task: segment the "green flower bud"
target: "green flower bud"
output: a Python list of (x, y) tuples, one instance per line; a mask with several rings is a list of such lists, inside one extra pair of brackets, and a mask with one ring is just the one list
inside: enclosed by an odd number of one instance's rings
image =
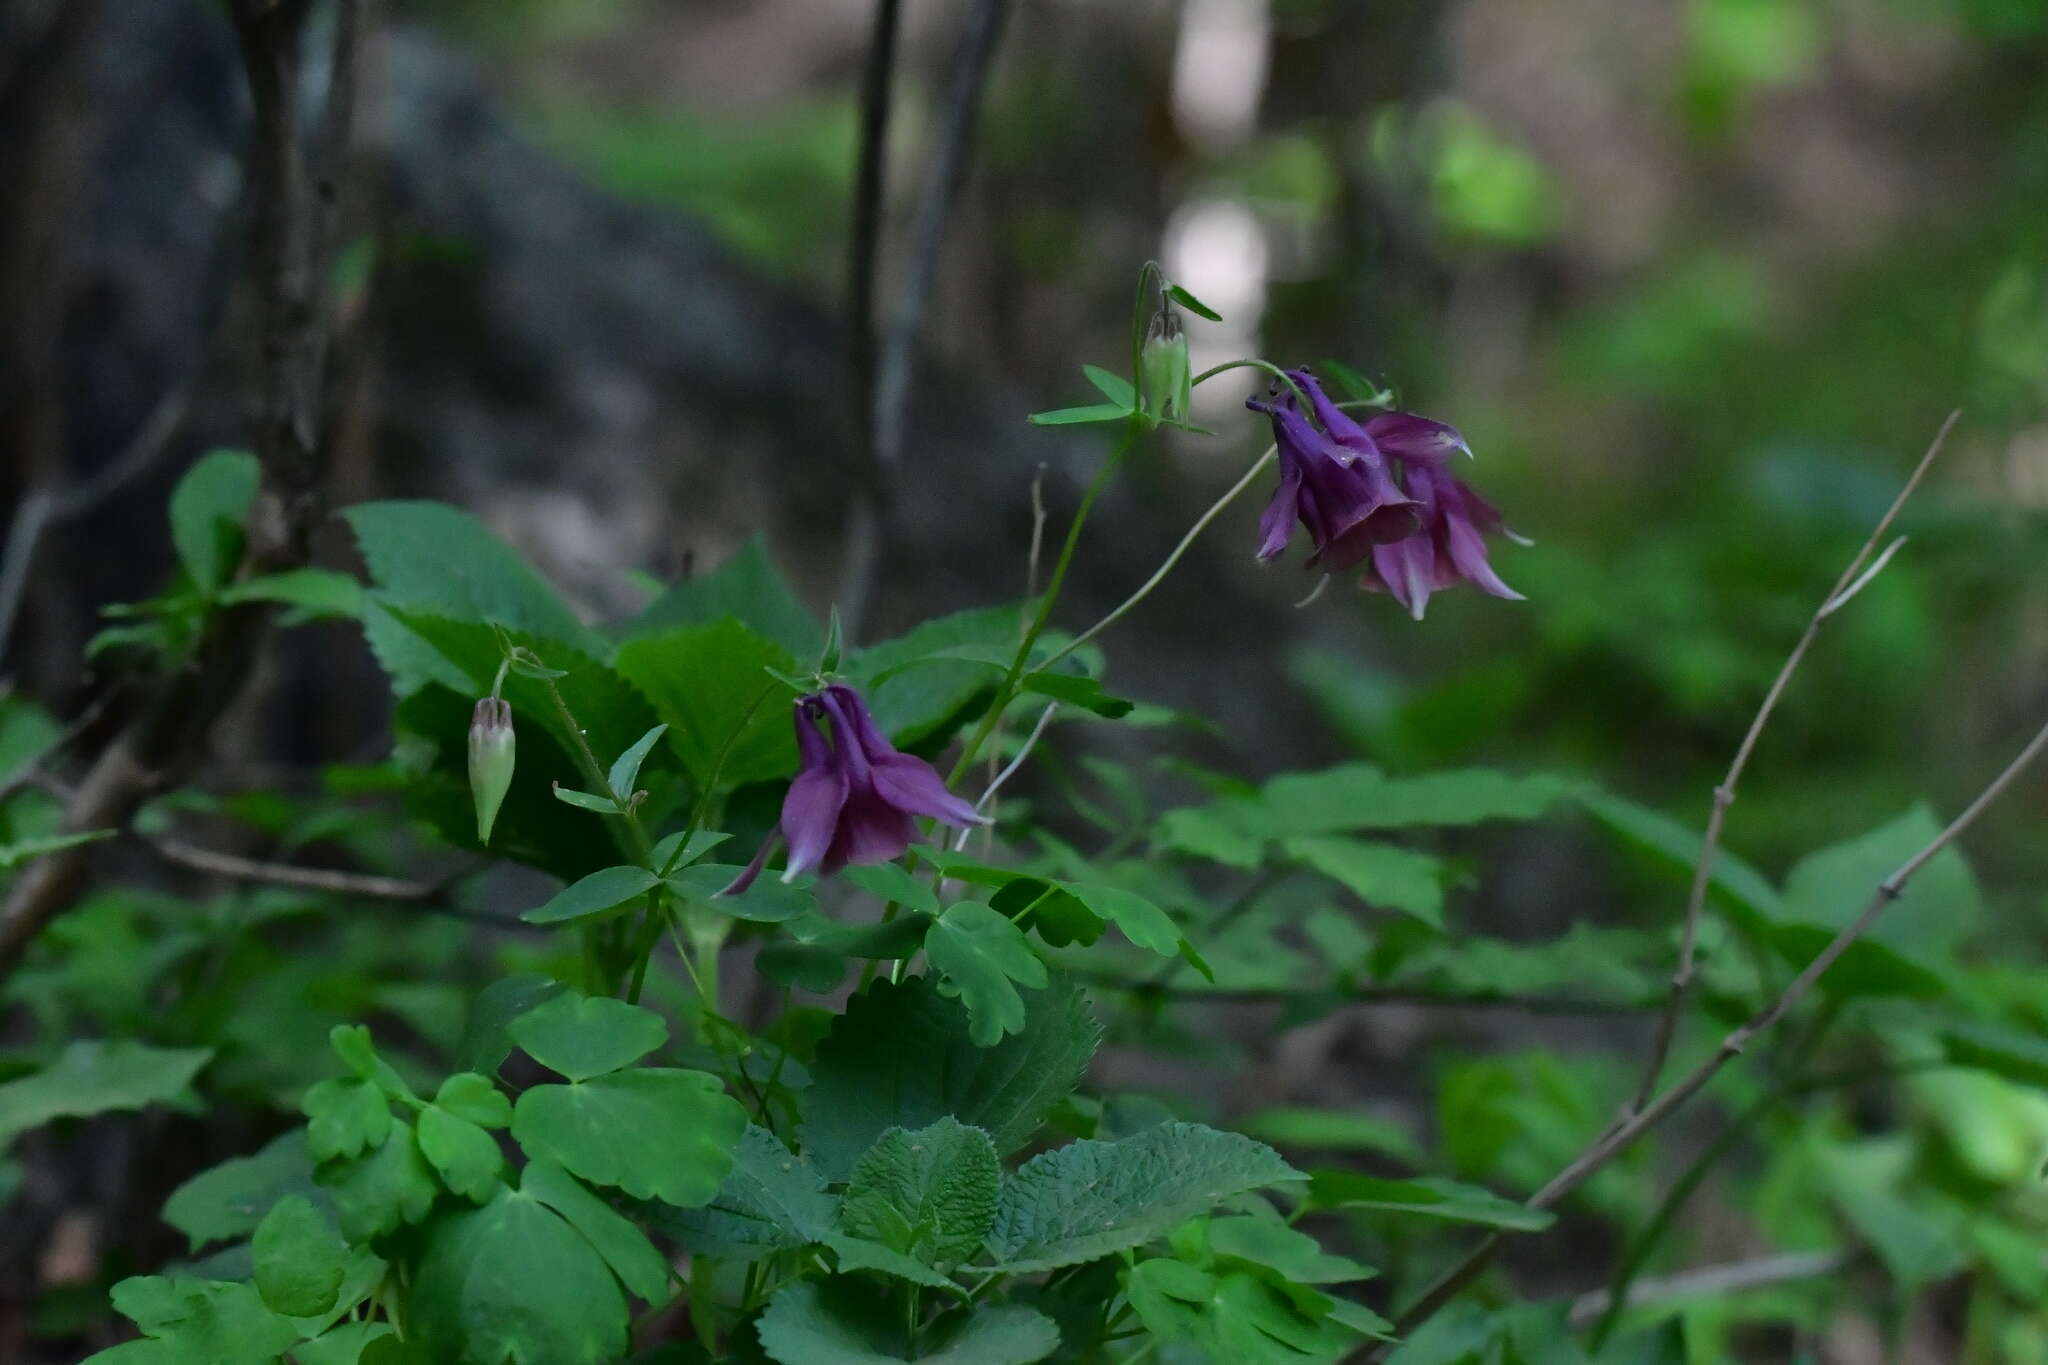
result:
[(1178, 314), (1170, 305), (1164, 305), (1152, 320), (1140, 353), (1140, 376), (1142, 403), (1147, 414), (1158, 420), (1187, 420), (1191, 399), (1191, 368), (1188, 343)]
[(509, 703), (496, 696), (478, 700), (474, 710), (468, 748), (469, 778), (476, 811), (479, 842), (488, 843), (500, 807), (513, 778), (516, 760), (515, 735)]

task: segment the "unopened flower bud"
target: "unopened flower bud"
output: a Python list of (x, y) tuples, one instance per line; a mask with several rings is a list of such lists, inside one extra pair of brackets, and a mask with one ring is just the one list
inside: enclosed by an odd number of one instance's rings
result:
[(1161, 307), (1150, 322), (1140, 355), (1140, 378), (1144, 411), (1158, 420), (1186, 420), (1191, 402), (1191, 369), (1188, 343), (1177, 312), (1170, 305)]
[(514, 731), (510, 704), (499, 697), (487, 697), (476, 702), (468, 743), (469, 778), (476, 811), (479, 842), (488, 843), (496, 817), (513, 778), (516, 759)]

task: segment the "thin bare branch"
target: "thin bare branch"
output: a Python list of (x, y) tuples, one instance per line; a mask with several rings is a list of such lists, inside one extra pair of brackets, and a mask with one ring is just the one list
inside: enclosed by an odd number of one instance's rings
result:
[(62, 491), (32, 490), (21, 499), (9, 529), (4, 557), (0, 557), (0, 657), (5, 655), (41, 537), (56, 526), (93, 510), (150, 467), (167, 448), (190, 406), (191, 387), (183, 384), (161, 398), (124, 449), (115, 458), (74, 489)]
[[(1693, 1298), (1712, 1297), (1789, 1282), (1838, 1274), (1855, 1263), (1856, 1257), (1851, 1251), (1830, 1251), (1789, 1253), (1727, 1264), (1695, 1268), (1667, 1276), (1640, 1280), (1631, 1287), (1624, 1300), (1624, 1309)], [(1600, 1319), (1609, 1311), (1610, 1291), (1598, 1290), (1577, 1297), (1569, 1310), (1570, 1325), (1580, 1329)]]
[(1690, 884), (1682, 929), (1679, 961), (1672, 978), (1670, 998), (1662, 1015), (1630, 1111), (1640, 1111), (1659, 1085), (1696, 971), (1698, 932), (1728, 810), (1734, 801), (1738, 782), (1790, 681), (1812, 645), (1824, 620), (1848, 601), (1882, 569), (1903, 541), (1896, 541), (1864, 569), (1934, 461), (1961, 414), (1959, 410), (1949, 413), (1900, 491), (1815, 612), (1767, 692), (1715, 793)]
[(148, 846), (168, 862), (199, 871), (240, 880), (383, 900), (427, 901), (441, 894), (447, 880), (428, 882), (255, 860), (208, 849), (175, 837), (148, 838)]
[[(232, 8), (254, 110), (246, 182), (252, 211), (246, 267), (256, 318), (257, 381), (250, 442), (262, 466), (262, 485), (251, 513), (242, 574), (267, 572), (303, 564), (316, 514), (319, 427), (325, 343), (322, 319), (329, 230), (351, 129), (356, 68), (355, 34), (362, 0), (340, 0), (327, 110), (320, 140), (329, 162), (309, 169), (300, 117), (301, 50), (308, 0), (234, 0)], [(240, 694), (269, 635), (272, 611), (260, 603), (215, 611), (185, 666), (164, 678), (79, 781), (58, 824), (60, 834), (127, 826), (144, 801), (197, 766), (215, 722)], [(36, 860), (14, 881), (0, 910), (0, 981), (12, 973), (44, 926), (73, 903), (86, 878), (89, 851), (75, 847)]]
[[(1440, 992), (1417, 987), (1350, 986), (1333, 988), (1333, 996), (1343, 1007), (1397, 1005), (1437, 1008), (1521, 1011), (1533, 1014), (1577, 1016), (1637, 1015), (1654, 1008), (1654, 1004), (1564, 996)], [(1169, 997), (1178, 1002), (1242, 1005), (1299, 1003), (1305, 994), (1300, 987), (1240, 988), (1177, 985), (1158, 977), (1143, 979), (1072, 967), (1074, 978), (1105, 988), (1126, 991), (1135, 996)], [(1181, 963), (1175, 958), (1160, 976), (1169, 976)]]
[(855, 486), (849, 505), (838, 608), (849, 638), (858, 638), (867, 592), (880, 556), (887, 476), (876, 455), (876, 345), (874, 307), (885, 196), (886, 157), (900, 17), (900, 0), (876, 0), (861, 87), (861, 139), (856, 170), (847, 274), (846, 332), (849, 433)]
[[(1003, 786), (1026, 762), (1058, 709), (1058, 702), (1047, 705), (1011, 762), (994, 775), (974, 807), (977, 812), (986, 812)], [(953, 846), (955, 852), (963, 850), (974, 831), (974, 826), (959, 831)]]
[(901, 461), (916, 354), (916, 342), (937, 276), (946, 228), (971, 158), (982, 93), (1008, 14), (1010, 0), (977, 0), (965, 18), (954, 56), (947, 106), (916, 215), (904, 276), (881, 346), (875, 401), (875, 458), (886, 476)]
[[(2044, 725), (2014, 758), (1952, 822), (1879, 884), (1862, 912), (1827, 944), (1771, 1003), (1725, 1037), (1714, 1052), (1636, 1112), (1598, 1138), (1525, 1202), (1532, 1209), (1546, 1209), (1558, 1203), (1644, 1134), (1657, 1126), (1708, 1084), (1726, 1064), (1742, 1054), (1755, 1036), (1771, 1028), (1802, 1000), (1834, 963), (1868, 932), (1889, 905), (1896, 901), (1919, 870), (1961, 836), (2048, 746), (2048, 725)], [(1504, 1236), (1498, 1232), (1491, 1234), (1434, 1282), (1396, 1321), (1397, 1334), (1405, 1335), (1449, 1302), (1489, 1264)], [(1369, 1359), (1380, 1359), (1377, 1351), (1363, 1354)]]

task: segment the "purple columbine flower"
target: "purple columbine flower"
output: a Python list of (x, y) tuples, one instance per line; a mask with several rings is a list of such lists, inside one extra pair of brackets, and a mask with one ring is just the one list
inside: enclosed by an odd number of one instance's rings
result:
[(1447, 469), (1453, 455), (1471, 450), (1454, 426), (1400, 410), (1377, 413), (1361, 422), (1332, 402), (1313, 375), (1303, 369), (1287, 372), (1313, 411), (1317, 424), (1308, 422), (1292, 389), (1272, 401), (1248, 400), (1248, 406), (1270, 415), (1281, 462), (1281, 482), (1261, 521), (1260, 560), (1270, 560), (1285, 547), (1296, 517), (1308, 530), (1315, 550), (1307, 565), (1333, 571), (1363, 564), (1362, 587), (1389, 592), (1421, 620), (1431, 594), (1467, 580), (1499, 598), (1521, 599), (1492, 569), (1484, 536), (1497, 533), (1527, 545), (1504, 527), (1499, 513)]
[(1406, 486), (1419, 505), (1423, 529), (1401, 542), (1375, 547), (1361, 579), (1361, 587), (1387, 591), (1420, 621), (1431, 594), (1468, 580), (1495, 597), (1521, 601), (1523, 596), (1504, 583), (1489, 562), (1484, 536), (1497, 533), (1526, 546), (1530, 542), (1506, 529), (1497, 510), (1440, 464), (1418, 462), (1406, 467)]
[[(1317, 430), (1301, 412), (1291, 391), (1275, 401), (1247, 400), (1247, 407), (1266, 413), (1272, 422), (1280, 469), (1280, 483), (1260, 522), (1261, 542), (1258, 557), (1263, 563), (1279, 555), (1289, 542), (1296, 519), (1308, 531), (1313, 551), (1307, 565), (1333, 571), (1347, 569), (1362, 562), (1374, 547), (1414, 535), (1420, 524), (1414, 502), (1393, 479), (1387, 459), (1357, 424), (1346, 422), (1355, 439), (1341, 444), (1332, 430)], [(1311, 381), (1305, 387), (1314, 400), (1321, 395)]]
[[(849, 865), (887, 862), (900, 856), (918, 836), (913, 817), (924, 816), (959, 827), (988, 823), (969, 803), (952, 794), (929, 762), (897, 751), (878, 730), (863, 699), (852, 688), (837, 684), (796, 700), (793, 720), (801, 763), (783, 804), (780, 826), (790, 848), (784, 881), (815, 868), (827, 876)], [(829, 722), (829, 737), (819, 722)]]
[(1361, 456), (1384, 457), (1399, 463), (1445, 464), (1457, 452), (1471, 453), (1469, 446), (1455, 427), (1412, 413), (1391, 410), (1374, 414), (1360, 423), (1332, 401), (1307, 369), (1287, 372), (1308, 397), (1317, 420), (1335, 443)]

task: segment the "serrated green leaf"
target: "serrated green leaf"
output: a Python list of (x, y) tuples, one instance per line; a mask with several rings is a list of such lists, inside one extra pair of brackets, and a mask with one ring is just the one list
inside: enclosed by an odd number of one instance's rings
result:
[(633, 638), (676, 627), (708, 625), (728, 616), (798, 658), (812, 657), (820, 648), (819, 625), (797, 598), (757, 535), (715, 569), (683, 579), (649, 604), (627, 631)]
[(1114, 924), (1133, 945), (1169, 957), (1179, 954), (1184, 939), (1178, 927), (1165, 911), (1141, 895), (1119, 888), (1085, 883), (1061, 882), (1060, 886), (1095, 915)]
[(764, 945), (754, 958), (754, 969), (760, 976), (780, 986), (820, 995), (833, 993), (844, 979), (848, 963), (843, 955), (824, 946), (778, 941)]
[(241, 557), (248, 514), (261, 482), (261, 466), (251, 453), (235, 450), (212, 450), (200, 458), (179, 480), (168, 502), (173, 543), (185, 570), (201, 593), (212, 593), (232, 576)]
[(294, 1129), (277, 1137), (253, 1155), (227, 1160), (185, 1181), (169, 1196), (162, 1209), (163, 1220), (185, 1234), (193, 1251), (210, 1242), (248, 1236), (280, 1198), (294, 1194), (309, 1194), (317, 1189), (305, 1129)]
[(650, 1214), (686, 1249), (706, 1255), (754, 1260), (779, 1251), (793, 1250), (826, 1240), (835, 1231), (838, 1199), (826, 1191), (824, 1178), (806, 1157), (795, 1156), (770, 1131), (750, 1124), (733, 1152), (733, 1167), (714, 1198), (702, 1208), (689, 1210), (650, 1209)]
[[(1124, 1277), (1125, 1292), (1140, 1321), (1156, 1338), (1167, 1341), (1192, 1341), (1214, 1360), (1240, 1365), (1309, 1365), (1332, 1361), (1354, 1340), (1354, 1332), (1331, 1321), (1327, 1313), (1308, 1313), (1284, 1291), (1243, 1271), (1208, 1272), (1173, 1260), (1151, 1259), (1134, 1266)], [(1308, 1301), (1319, 1310), (1330, 1301), (1318, 1294)]]
[[(1580, 795), (1581, 804), (1601, 823), (1633, 845), (1657, 857), (1676, 874), (1689, 877), (1699, 855), (1702, 835), (1657, 810), (1609, 793), (1589, 789)], [(1739, 914), (1752, 926), (1781, 918), (1780, 894), (1761, 873), (1725, 849), (1718, 850), (1708, 888), (1716, 901)]]
[(989, 1047), (1025, 1026), (1025, 1006), (1013, 982), (1035, 989), (1047, 985), (1046, 968), (1021, 930), (1007, 918), (980, 902), (964, 901), (951, 906), (928, 928), (924, 946), (930, 965), (942, 977), (942, 988), (959, 996), (969, 1012), (969, 1035), (978, 1046)]
[[(1439, 772), (1408, 778), (1392, 778), (1369, 764), (1351, 763), (1312, 773), (1286, 774), (1271, 780), (1254, 796), (1229, 796), (1189, 810), (1200, 812), (1195, 826), (1208, 842), (1224, 842), (1233, 853), (1274, 838), (1375, 829), (1467, 825), (1495, 819), (1533, 819), (1582, 789), (1582, 784), (1546, 774), (1513, 775), (1482, 769)], [(1191, 818), (1176, 810), (1162, 817), (1161, 830), (1168, 838), (1186, 838)]]
[(418, 1114), (417, 1138), (422, 1153), (451, 1191), (479, 1204), (487, 1200), (498, 1185), (504, 1164), (497, 1143), (483, 1127), (446, 1111), (436, 1104), (430, 1104)]
[(778, 923), (816, 912), (817, 902), (814, 893), (807, 887), (785, 883), (775, 877), (760, 877), (741, 893), (724, 894), (727, 887), (745, 870), (742, 866), (725, 864), (701, 864), (680, 870), (667, 879), (668, 887), (691, 905), (716, 913), (754, 922)]
[(542, 1064), (575, 1082), (620, 1070), (662, 1046), (668, 1039), (668, 1024), (655, 1012), (607, 996), (588, 997), (566, 991), (512, 1021), (506, 1028), (513, 1042)]
[(872, 1271), (915, 1284), (964, 1296), (966, 1292), (948, 1276), (934, 1269), (921, 1260), (877, 1241), (834, 1232), (824, 1239), (824, 1244), (835, 1253), (839, 1272)]
[(1037, 412), (1029, 415), (1027, 421), (1037, 425), (1065, 425), (1098, 423), (1125, 419), (1131, 414), (1127, 406), (1111, 403), (1104, 403)]
[[(1822, 988), (1840, 994), (1937, 994), (1954, 968), (1954, 949), (1981, 919), (1981, 899), (1974, 879), (1961, 853), (1951, 846), (1929, 861), (1863, 937), (1821, 979)], [(1787, 874), (1781, 908), (1782, 921), (1769, 937), (1782, 956), (1797, 953), (1802, 966), (1826, 941), (1860, 915), (1886, 877), (1939, 834), (1942, 824), (1925, 805), (1917, 805), (1887, 825), (1804, 858)]]
[(615, 795), (623, 802), (631, 799), (640, 769), (650, 751), (666, 732), (667, 724), (659, 724), (649, 730), (615, 761), (608, 774), (608, 784)]
[(1032, 1365), (1059, 1347), (1059, 1332), (1052, 1320), (1034, 1310), (1018, 1306), (980, 1307), (918, 1343), (914, 1357), (904, 1336), (902, 1314), (861, 1282), (842, 1277), (826, 1280), (806, 1279), (793, 1282), (777, 1293), (759, 1320), (757, 1330), (762, 1349), (780, 1365), (882, 1365), (915, 1358), (922, 1365)]
[(942, 1271), (968, 1260), (980, 1249), (993, 1220), (1002, 1176), (997, 1155), (987, 1133), (947, 1117), (916, 1131), (889, 1129), (855, 1164), (841, 1207), (841, 1225), (853, 1236), (870, 1239)]
[(523, 914), (520, 918), (528, 923), (543, 924), (572, 923), (611, 913), (630, 904), (660, 882), (660, 878), (648, 869), (628, 864), (598, 870), (566, 887), (542, 905)]
[(1411, 1166), (1426, 1165), (1425, 1154), (1408, 1127), (1401, 1121), (1372, 1114), (1294, 1106), (1280, 1106), (1259, 1111), (1239, 1124), (1246, 1134), (1280, 1147), (1379, 1152)]
[(719, 1079), (704, 1072), (662, 1068), (638, 1068), (563, 1085), (539, 1085), (527, 1089), (515, 1103), (512, 1132), (529, 1156), (550, 1158), (591, 1183), (619, 1188), (639, 1199), (658, 1199), (685, 1208), (713, 1200), (732, 1165), (732, 1152), (747, 1124), (746, 1110), (724, 1093)]
[(860, 1155), (891, 1127), (922, 1128), (949, 1114), (988, 1132), (1000, 1154), (1018, 1150), (1037, 1132), (1044, 1114), (1071, 1092), (1084, 1074), (1101, 1032), (1081, 991), (1065, 981), (1027, 995), (1024, 1027), (990, 1048), (978, 1048), (968, 1039), (965, 1006), (939, 995), (935, 981), (917, 976), (900, 983), (880, 982), (852, 998), (818, 1046), (800, 1137), (805, 1151), (827, 1179), (845, 1179)]
[(650, 702), (657, 716), (672, 727), (665, 737), (694, 785), (701, 789), (716, 774), (720, 785), (730, 787), (781, 777), (795, 770), (796, 754), (790, 711), (795, 690), (762, 672), (765, 667), (793, 673), (798, 667), (795, 657), (785, 648), (730, 618), (702, 625), (683, 626), (632, 638), (617, 650), (616, 670)]
[(360, 1365), (365, 1351), (371, 1344), (391, 1337), (394, 1331), (388, 1323), (367, 1321), (339, 1323), (311, 1341), (304, 1342), (293, 1348), (291, 1358), (296, 1365)]
[(397, 1072), (377, 1054), (369, 1029), (361, 1025), (336, 1025), (329, 1033), (330, 1048), (360, 1078), (372, 1084), (392, 1099), (413, 1099), (412, 1090)]
[(935, 916), (941, 914), (941, 906), (937, 895), (930, 884), (915, 877), (898, 864), (887, 863), (874, 865), (849, 867), (840, 875), (886, 902), (894, 902), (924, 915)]
[(454, 1056), (454, 1063), (473, 1073), (495, 1074), (514, 1045), (507, 1030), (512, 1021), (561, 994), (566, 988), (549, 978), (536, 974), (523, 974), (491, 983), (478, 993), (472, 1005)]
[(632, 1295), (650, 1303), (664, 1302), (672, 1279), (669, 1264), (640, 1229), (557, 1165), (543, 1160), (530, 1162), (522, 1175), (521, 1190), (556, 1212), (586, 1238)]
[(388, 1323), (364, 1321), (340, 1323), (318, 1337), (297, 1344), (284, 1359), (294, 1365), (361, 1365), (366, 1350), (371, 1344), (393, 1339), (393, 1330)]
[(1246, 871), (1256, 871), (1264, 861), (1264, 835), (1243, 831), (1219, 813), (1202, 807), (1186, 807), (1164, 812), (1155, 826), (1152, 836), (1153, 848), (1182, 853)]
[(427, 1216), (442, 1187), (420, 1150), (414, 1128), (403, 1119), (393, 1119), (387, 1139), (374, 1151), (360, 1158), (344, 1159), (323, 1165), (316, 1175), (329, 1188), (345, 1235), (351, 1242), (360, 1243), (388, 1233), (405, 1224), (418, 1223)]
[(448, 1077), (438, 1089), (434, 1101), (437, 1107), (452, 1115), (486, 1128), (503, 1128), (509, 1124), (511, 1108), (509, 1099), (485, 1076), (472, 1072), (461, 1072)]
[(1400, 911), (1436, 928), (1443, 929), (1443, 882), (1446, 874), (1441, 859), (1393, 845), (1333, 836), (1301, 836), (1282, 839), (1279, 846), (1289, 858), (1343, 885), (1361, 900), (1373, 906)]
[(48, 1067), (0, 1085), (0, 1147), (20, 1133), (57, 1118), (84, 1117), (104, 1112), (138, 1109), (183, 1098), (192, 1080), (214, 1055), (212, 1049), (165, 1049), (127, 1041), (82, 1041), (70, 1043)]
[(115, 1284), (112, 1297), (116, 1308), (137, 1322), (147, 1335), (167, 1348), (163, 1359), (184, 1365), (188, 1362), (258, 1362), (272, 1360), (296, 1342), (302, 1334), (293, 1322), (267, 1307), (252, 1284), (208, 1282), (188, 1277), (140, 1277)]
[(921, 947), (932, 922), (930, 917), (920, 914), (900, 915), (893, 920), (856, 924), (843, 924), (811, 912), (790, 922), (788, 932), (798, 946), (821, 948), (837, 956), (867, 959), (907, 959)]
[(1205, 1229), (1208, 1250), (1218, 1257), (1235, 1259), (1276, 1272), (1283, 1281), (1306, 1285), (1352, 1282), (1372, 1277), (1377, 1272), (1348, 1258), (1327, 1253), (1314, 1238), (1272, 1218), (1240, 1215), (1210, 1219)]
[[(985, 664), (945, 658), (953, 651), (968, 649), (1000, 656), (999, 667), (1006, 667), (1018, 640), (1019, 610), (1016, 606), (975, 609), (925, 622), (904, 635), (860, 650), (846, 665), (851, 681), (865, 694), (879, 729), (901, 747), (926, 741), (966, 716), (975, 700), (993, 690), (997, 676)], [(919, 660), (938, 660), (909, 666)]]
[(425, 1232), (409, 1301), (408, 1328), (437, 1360), (491, 1362), (495, 1365), (611, 1365), (629, 1350), (629, 1307), (617, 1280), (592, 1245), (567, 1222), (532, 1196), (502, 1186), (486, 1206), (436, 1220)]
[[(488, 642), (487, 622), (504, 626), (523, 645), (557, 641), (591, 660), (603, 660), (609, 648), (510, 547), (474, 518), (452, 506), (430, 501), (385, 501), (359, 504), (341, 513), (355, 533), (371, 582), (378, 590), (364, 615), (371, 646), (402, 697), (437, 679), (473, 696), (482, 695), (496, 666), (496, 642), (488, 644), (489, 663), (480, 686), (466, 668), (451, 681), (448, 662), (439, 649), (393, 618), (387, 607), (436, 616), (483, 631)], [(588, 710), (571, 702), (575, 715), (599, 737)], [(543, 713), (515, 702), (515, 708), (537, 716)]]
[(358, 1078), (333, 1078), (314, 1084), (302, 1099), (302, 1111), (308, 1116), (307, 1145), (315, 1162), (338, 1157), (351, 1157), (383, 1143), (392, 1123), (388, 1097), (373, 1084)]
[(1035, 1156), (1005, 1182), (989, 1243), (995, 1264), (1008, 1274), (1049, 1270), (1135, 1247), (1163, 1235), (1184, 1220), (1247, 1190), (1306, 1178), (1267, 1147), (1248, 1138), (1192, 1124), (1169, 1121), (1115, 1142), (1083, 1140)]
[[(437, 683), (460, 696), (462, 722), (431, 735), (456, 768), (466, 767), (469, 706), (492, 688), (510, 647), (539, 655), (554, 667), (544, 670), (514, 666), (502, 682), (502, 696), (513, 711), (515, 729), (523, 740), (516, 785), (561, 781), (577, 772), (572, 759), (579, 737), (599, 752), (622, 750), (657, 720), (645, 699), (592, 650), (606, 650), (604, 642), (584, 640), (585, 648), (539, 634), (442, 616), (423, 609), (373, 600), (364, 614), (373, 648), (388, 652), (394, 640), (402, 642), (404, 657), (396, 662), (378, 653), (388, 671), (413, 665), (429, 670), (408, 688), (404, 677), (394, 672), (394, 690), (408, 699)], [(548, 684), (535, 675), (550, 675), (576, 725), (572, 726), (556, 705)], [(543, 734), (560, 754), (559, 762), (547, 761), (554, 757), (535, 743)]]
[(1539, 1231), (1555, 1221), (1555, 1214), (1506, 1199), (1483, 1188), (1434, 1177), (1399, 1180), (1383, 1179), (1343, 1170), (1318, 1170), (1312, 1174), (1306, 1207), (1312, 1210), (1362, 1209), (1409, 1214), (1522, 1231)]
[(254, 1231), (251, 1246), (254, 1284), (263, 1302), (270, 1310), (288, 1317), (309, 1318), (332, 1311), (344, 1278), (348, 1249), (326, 1219), (307, 1198), (293, 1194), (277, 1202)]

